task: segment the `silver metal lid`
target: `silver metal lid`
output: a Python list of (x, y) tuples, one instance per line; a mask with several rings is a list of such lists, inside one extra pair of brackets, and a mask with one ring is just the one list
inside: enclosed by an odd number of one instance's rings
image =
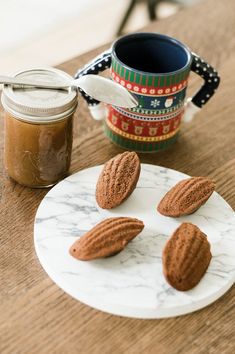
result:
[[(4, 85), (1, 99), (4, 109), (19, 119), (26, 121), (37, 123), (46, 123), (57, 120), (60, 120), (71, 114), (75, 111), (77, 104), (77, 92), (75, 89), (61, 90), (56, 90), (32, 88), (19, 88), (9, 85)], [(52, 68), (39, 68), (18, 72), (13, 76), (16, 77), (46, 82), (66, 82), (74, 80), (70, 75), (60, 70)]]

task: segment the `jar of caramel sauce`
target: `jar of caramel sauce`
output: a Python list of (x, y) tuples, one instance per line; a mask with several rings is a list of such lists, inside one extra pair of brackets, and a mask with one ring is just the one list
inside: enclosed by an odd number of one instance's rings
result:
[[(1, 99), (5, 112), (5, 125), (4, 154), (5, 166), (9, 176), (17, 182), (25, 186), (35, 188), (50, 187), (62, 179), (67, 175), (70, 166), (73, 135), (73, 115), (77, 106), (77, 93), (74, 89), (64, 90), (55, 90), (32, 88), (25, 88), (9, 85), (4, 85)], [(34, 69), (21, 72), (15, 75), (17, 78), (28, 79), (46, 82), (62, 82), (73, 79), (68, 74), (56, 69)]]

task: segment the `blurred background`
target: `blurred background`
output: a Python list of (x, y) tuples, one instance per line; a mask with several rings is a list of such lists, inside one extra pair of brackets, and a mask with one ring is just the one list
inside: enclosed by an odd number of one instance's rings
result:
[(9, 75), (19, 70), (37, 66), (53, 66), (108, 42), (113, 40), (118, 35), (131, 32), (141, 28), (155, 18), (160, 19), (171, 15), (185, 6), (189, 6), (199, 0), (172, 0), (165, 1), (151, 0), (40, 0), (0, 0), (0, 75)]

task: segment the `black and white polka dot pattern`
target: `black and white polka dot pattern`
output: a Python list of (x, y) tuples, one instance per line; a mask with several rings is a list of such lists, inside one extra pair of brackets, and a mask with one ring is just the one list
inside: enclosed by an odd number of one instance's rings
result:
[(192, 53), (192, 63), (191, 70), (203, 78), (205, 82), (204, 84), (192, 99), (192, 102), (197, 106), (201, 108), (213, 95), (215, 91), (219, 85), (220, 81), (220, 79), (216, 70), (197, 55), (194, 53)]
[[(111, 52), (109, 51), (105, 51), (83, 67), (84, 68), (79, 69), (75, 75), (75, 79), (88, 74), (97, 74), (109, 68), (110, 68), (111, 62)], [(98, 104), (99, 104), (99, 102), (88, 95), (81, 89), (79, 89), (80, 92), (83, 97), (87, 102), (89, 106), (94, 106)]]

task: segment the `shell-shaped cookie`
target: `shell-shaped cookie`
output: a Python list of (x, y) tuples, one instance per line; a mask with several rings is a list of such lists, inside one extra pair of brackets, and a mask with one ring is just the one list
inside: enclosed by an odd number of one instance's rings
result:
[(199, 208), (206, 202), (213, 192), (215, 188), (215, 184), (213, 180), (209, 178), (205, 177), (193, 177), (181, 181), (168, 191), (164, 197), (163, 197), (158, 206), (157, 209), (160, 213), (166, 216), (177, 217), (195, 212)]
[(107, 257), (118, 253), (134, 238), (141, 232), (144, 227), (143, 222), (137, 219), (129, 217), (115, 217), (113, 218), (108, 218), (98, 224), (85, 234), (81, 237), (71, 246), (69, 251), (72, 256), (80, 260), (90, 260), (98, 258)]
[(166, 279), (169, 284), (176, 289), (182, 291), (190, 290), (198, 284), (205, 273), (209, 265), (212, 256), (210, 250), (210, 245), (205, 234), (195, 225), (190, 223), (182, 223), (176, 230), (166, 244), (163, 251), (162, 264), (163, 262), (163, 272)]
[(103, 169), (99, 177), (96, 187), (96, 200), (99, 206), (104, 209), (110, 209), (115, 207), (119, 205), (128, 198), (135, 188), (139, 178), (140, 172), (140, 162), (138, 156), (135, 152), (125, 152), (118, 155), (111, 159), (105, 164)]

